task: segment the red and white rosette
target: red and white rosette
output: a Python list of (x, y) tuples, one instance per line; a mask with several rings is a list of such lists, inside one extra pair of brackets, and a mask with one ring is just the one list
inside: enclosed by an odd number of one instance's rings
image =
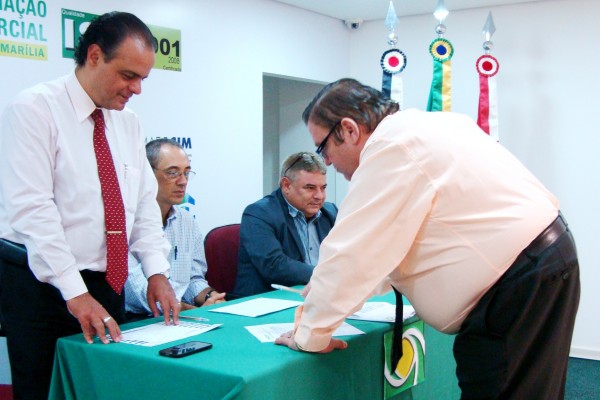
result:
[(478, 58), (476, 64), (476, 68), (479, 75), (480, 85), (479, 105), (478, 114), (478, 126), (495, 140), (499, 142), (498, 125), (497, 86), (495, 77), (499, 70), (499, 63), (497, 59), (490, 55), (486, 54)]
[(384, 52), (381, 58), (380, 63), (383, 71), (382, 82), (382, 92), (395, 101), (399, 103), (401, 110), (402, 108), (403, 92), (403, 84), (401, 76), (401, 72), (406, 68), (407, 62), (407, 57), (403, 52), (394, 48)]

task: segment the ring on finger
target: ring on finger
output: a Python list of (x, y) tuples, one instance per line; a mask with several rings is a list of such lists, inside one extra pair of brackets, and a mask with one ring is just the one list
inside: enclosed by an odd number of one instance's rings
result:
[(103, 320), (102, 320), (104, 324), (105, 324), (113, 318), (110, 316), (106, 316), (108, 317), (103, 318)]

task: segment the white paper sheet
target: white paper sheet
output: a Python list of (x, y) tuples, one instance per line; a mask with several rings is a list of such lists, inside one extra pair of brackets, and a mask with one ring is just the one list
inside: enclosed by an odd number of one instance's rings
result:
[(255, 317), (286, 309), (298, 306), (303, 303), (300, 301), (296, 301), (265, 298), (258, 298), (232, 305), (222, 307), (209, 310), (211, 312), (227, 313), (251, 317)]
[(165, 321), (127, 330), (122, 332), (122, 339), (120, 343), (124, 343), (149, 347), (166, 343), (197, 335), (219, 327), (222, 324), (209, 324), (185, 322), (180, 321), (178, 325), (165, 325)]
[[(294, 326), (294, 323), (280, 323), (276, 324), (267, 324), (251, 326), (246, 326), (245, 328), (260, 341), (264, 343), (267, 342), (274, 342), (276, 338), (289, 331), (293, 330)], [(364, 332), (345, 322), (333, 333), (333, 336), (344, 336), (364, 334)]]
[[(388, 322), (392, 323), (395, 322), (395, 315), (396, 305), (385, 302), (368, 302), (363, 305), (362, 309), (351, 315), (347, 318), (350, 319), (378, 322)], [(403, 320), (410, 318), (416, 314), (413, 307), (409, 305), (403, 305)]]

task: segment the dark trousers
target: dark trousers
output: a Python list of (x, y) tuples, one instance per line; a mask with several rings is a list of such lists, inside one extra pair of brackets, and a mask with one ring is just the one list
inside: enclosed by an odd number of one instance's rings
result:
[(463, 323), (454, 343), (454, 353), (457, 364), (457, 375), (464, 400), (503, 399), (535, 399), (546, 400), (563, 399), (568, 359), (580, 293), (579, 269), (575, 245), (572, 235), (561, 216), (547, 229), (561, 230), (548, 246), (542, 234), (520, 254), (512, 265), (496, 284), (485, 294)]
[[(51, 285), (38, 281), (27, 265), (18, 265), (7, 260), (0, 259), (0, 321), (6, 335), (12, 378), (14, 398), (27, 400), (47, 399), (54, 360), (56, 342), (58, 338), (82, 332), (80, 324), (69, 312), (59, 291)], [(82, 271), (82, 276), (88, 288), (89, 293), (119, 322), (124, 318), (124, 306), (123, 297), (116, 294), (106, 282), (104, 273), (88, 271)]]

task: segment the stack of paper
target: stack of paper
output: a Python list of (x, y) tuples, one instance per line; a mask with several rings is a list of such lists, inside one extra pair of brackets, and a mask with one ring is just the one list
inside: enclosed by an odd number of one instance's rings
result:
[(222, 324), (214, 324), (188, 323), (180, 321), (178, 325), (167, 325), (163, 322), (156, 323), (128, 330), (122, 332), (122, 338), (121, 343), (145, 346), (150, 347), (197, 335), (219, 327)]

